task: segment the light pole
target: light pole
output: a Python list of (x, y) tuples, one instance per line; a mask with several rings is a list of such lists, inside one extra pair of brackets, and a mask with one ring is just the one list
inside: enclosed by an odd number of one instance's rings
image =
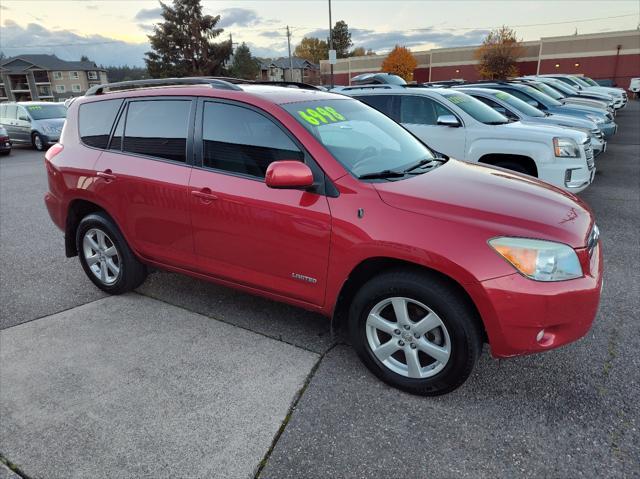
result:
[[(331, 5), (331, 0), (328, 0), (329, 14), (329, 51), (333, 50), (333, 40), (332, 28)], [(330, 59), (330, 84), (332, 90), (334, 87), (334, 66)]]

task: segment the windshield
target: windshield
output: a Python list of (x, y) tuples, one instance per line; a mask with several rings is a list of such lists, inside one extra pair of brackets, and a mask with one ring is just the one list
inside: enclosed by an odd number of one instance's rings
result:
[(64, 119), (66, 116), (66, 109), (64, 105), (58, 104), (52, 104), (50, 105), (25, 105), (25, 107), (29, 113), (31, 117), (35, 120), (53, 119), (60, 118)]
[(583, 81), (591, 86), (600, 86), (599, 84), (592, 79), (588, 77), (581, 77), (581, 81), (582, 79)]
[(578, 94), (578, 90), (567, 84), (558, 80), (548, 81), (548, 82), (553, 88), (563, 93), (568, 96), (575, 96)]
[(577, 82), (580, 86), (589, 88), (591, 85), (579, 77), (573, 76), (572, 79)]
[(509, 121), (506, 117), (480, 101), (464, 93), (459, 92), (455, 93), (443, 93), (442, 96), (447, 100), (477, 120), (485, 124), (493, 125), (509, 123)]
[(528, 116), (533, 117), (545, 117), (545, 114), (543, 112), (522, 100), (508, 93), (500, 91), (496, 91), (494, 94), (495, 97), (514, 107), (515, 109)]
[(527, 85), (523, 87), (525, 92), (531, 97), (546, 106), (560, 106), (563, 104), (545, 93), (543, 93), (535, 88)]
[(435, 158), (434, 154), (423, 144), (396, 122), (378, 111), (356, 100), (348, 99), (322, 100), (284, 104), (283, 108), (311, 133), (346, 169), (356, 176), (366, 175), (387, 170), (394, 171), (402, 171), (421, 161)]
[(556, 100), (560, 100), (567, 97), (561, 93), (557, 90), (550, 86), (544, 83), (539, 82), (534, 84), (534, 87)]

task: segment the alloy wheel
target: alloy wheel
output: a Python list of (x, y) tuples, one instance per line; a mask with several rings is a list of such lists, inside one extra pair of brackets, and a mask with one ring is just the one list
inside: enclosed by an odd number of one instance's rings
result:
[(432, 377), (441, 371), (447, 364), (451, 355), (451, 343), (447, 329), (440, 317), (432, 310), (422, 303), (413, 299), (404, 297), (390, 297), (381, 301), (372, 308), (366, 320), (366, 335), (369, 348), (375, 357), (388, 369), (407, 378), (420, 379)]
[(120, 274), (121, 268), (121, 258), (115, 245), (109, 236), (103, 230), (96, 228), (91, 228), (84, 233), (83, 242), (83, 252), (84, 258), (90, 270), (99, 281), (106, 285), (110, 285), (116, 282)]

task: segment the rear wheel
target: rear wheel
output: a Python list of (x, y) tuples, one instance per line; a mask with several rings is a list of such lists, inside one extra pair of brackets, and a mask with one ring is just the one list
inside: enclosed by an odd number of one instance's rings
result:
[(76, 235), (76, 244), (81, 264), (85, 272), (91, 281), (102, 290), (111, 294), (121, 294), (132, 290), (139, 286), (146, 279), (147, 271), (145, 266), (138, 261), (115, 224), (106, 214), (98, 212), (86, 216), (79, 224)]
[(356, 295), (351, 306), (349, 320), (349, 330), (352, 343), (362, 361), (379, 378), (391, 385), (412, 393), (427, 396), (443, 394), (456, 389), (468, 378), (482, 350), (482, 333), (476, 316), (460, 293), (434, 275), (408, 270), (398, 270), (375, 277), (363, 286)]

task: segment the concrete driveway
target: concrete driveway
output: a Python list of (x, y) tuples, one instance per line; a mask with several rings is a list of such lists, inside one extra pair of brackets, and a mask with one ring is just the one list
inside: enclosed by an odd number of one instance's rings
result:
[[(618, 115), (620, 131), (597, 162), (596, 182), (581, 195), (594, 209), (601, 229), (606, 262), (604, 291), (599, 315), (590, 334), (576, 344), (541, 355), (496, 362), (485, 351), (470, 381), (454, 393), (433, 399), (410, 396), (381, 384), (361, 365), (350, 347), (330, 334), (328, 322), (316, 315), (193, 279), (162, 272), (154, 273), (136, 294), (106, 298), (86, 280), (76, 259), (65, 259), (61, 233), (50, 223), (41, 199), (47, 184), (40, 154), (20, 148), (0, 160), (0, 321), (4, 329), (0, 334), (0, 458), (22, 477), (62, 478), (73, 477), (419, 477), (640, 477), (640, 387), (638, 378), (640, 341), (640, 242), (640, 103), (634, 101)], [(0, 479), (16, 473), (0, 466)]]

